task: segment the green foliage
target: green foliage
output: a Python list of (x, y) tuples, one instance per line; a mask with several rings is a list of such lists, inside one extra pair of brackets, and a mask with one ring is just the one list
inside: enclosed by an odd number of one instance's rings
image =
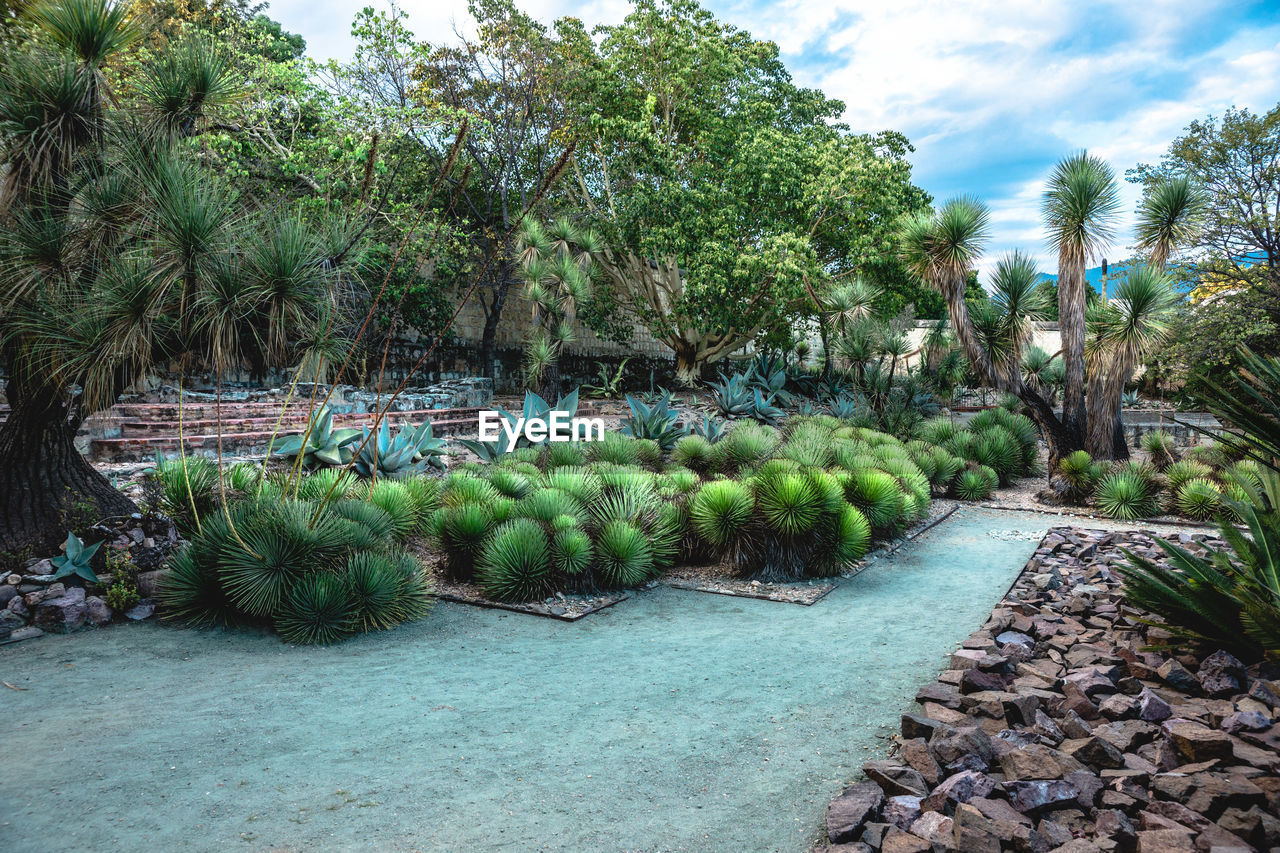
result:
[(531, 519), (517, 519), (500, 526), (484, 546), (477, 568), (477, 579), (485, 593), (500, 600), (523, 601), (539, 597), (546, 590), (549, 575), (551, 550), (544, 528)]
[(1176, 505), (1182, 515), (1195, 520), (1205, 520), (1214, 517), (1222, 509), (1222, 496), (1219, 488), (1207, 479), (1194, 478), (1187, 481), (1174, 492)]
[(986, 499), (990, 494), (992, 487), (990, 480), (982, 471), (970, 468), (961, 472), (955, 481), (954, 490), (957, 497), (967, 501), (974, 501)]
[(1134, 520), (1155, 514), (1159, 508), (1150, 482), (1138, 473), (1130, 470), (1119, 470), (1105, 477), (1098, 483), (1095, 496), (1099, 510), (1109, 517), (1124, 520)]
[(603, 362), (597, 363), (597, 374), (600, 385), (584, 384), (581, 390), (590, 398), (611, 398), (615, 399), (623, 395), (624, 374), (626, 365), (630, 358), (624, 358), (618, 364), (615, 370), (611, 373), (607, 364)]
[(679, 412), (670, 406), (672, 396), (668, 393), (662, 395), (653, 404), (648, 404), (634, 396), (627, 395), (627, 402), (631, 412), (630, 416), (623, 420), (621, 434), (639, 439), (651, 439), (657, 442), (663, 451), (669, 451), (686, 432), (678, 422)]
[(172, 459), (157, 458), (155, 476), (160, 486), (161, 510), (172, 519), (184, 533), (197, 528), (203, 518), (212, 512), (217, 506), (217, 497), (215, 491), (218, 481), (218, 468), (212, 461), (203, 457), (183, 455)]
[(51, 561), (55, 568), (54, 577), (58, 579), (74, 575), (84, 581), (96, 583), (98, 579), (90, 564), (101, 545), (100, 541), (87, 548), (75, 533), (69, 532), (64, 545), (64, 553), (54, 557)]
[[(167, 618), (187, 624), (203, 625), (266, 621), (289, 643), (332, 643), (359, 631), (386, 628), (423, 614), (429, 601), (429, 581), (416, 561), (394, 553), (397, 520), (378, 505), (351, 498), (326, 504), (285, 498), (268, 500), (247, 499), (229, 508), (228, 515), (212, 515), (171, 562), (171, 570), (158, 593)], [(409, 494), (403, 485), (392, 483), (379, 497), (394, 495), (402, 500)]]
[(602, 578), (611, 586), (634, 586), (646, 580), (654, 570), (653, 551), (644, 533), (636, 525), (621, 519), (609, 521), (601, 528), (595, 545), (597, 568)]
[(270, 449), (273, 454), (290, 458), (303, 457), (303, 464), (308, 467), (315, 467), (319, 465), (342, 466), (349, 463), (355, 451), (354, 444), (361, 438), (362, 430), (355, 428), (334, 429), (332, 425), (332, 413), (328, 406), (323, 406), (311, 415), (307, 429), (302, 434), (284, 439)]

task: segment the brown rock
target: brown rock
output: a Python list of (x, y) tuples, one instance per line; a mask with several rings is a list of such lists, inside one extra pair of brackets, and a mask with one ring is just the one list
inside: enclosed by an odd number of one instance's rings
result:
[(1201, 685), (1194, 675), (1190, 672), (1176, 659), (1171, 658), (1163, 663), (1157, 670), (1158, 677), (1175, 690), (1192, 695), (1199, 693)]
[(929, 786), (925, 782), (920, 773), (910, 767), (899, 765), (889, 761), (871, 761), (863, 765), (863, 773), (881, 788), (887, 796), (908, 795), (923, 797), (928, 793)]
[(920, 804), (923, 811), (945, 812), (958, 803), (963, 803), (975, 798), (985, 798), (995, 791), (996, 783), (983, 773), (971, 770), (965, 770), (950, 776), (934, 789)]
[(895, 828), (885, 835), (880, 848), (883, 853), (929, 853), (932, 849), (932, 844), (912, 834), (900, 831)]
[(942, 778), (942, 772), (932, 755), (929, 751), (925, 740), (917, 738), (903, 741), (899, 747), (898, 757), (910, 767), (919, 773), (925, 783), (931, 787), (937, 784)]
[(1181, 719), (1169, 719), (1162, 724), (1163, 730), (1180, 754), (1190, 761), (1197, 762), (1213, 759), (1228, 759), (1232, 757), (1232, 746), (1230, 738), (1225, 732), (1213, 730), (1203, 724)]
[(884, 800), (884, 795), (880, 787), (873, 782), (862, 782), (850, 786), (830, 803), (827, 810), (826, 821), (829, 840), (833, 843), (851, 842), (856, 840), (866, 822), (874, 817)]
[(921, 797), (900, 795), (889, 798), (884, 805), (883, 814), (885, 821), (905, 830), (909, 828), (912, 823), (921, 816)]
[(1227, 652), (1220, 650), (1205, 658), (1200, 665), (1197, 678), (1202, 689), (1211, 697), (1222, 698), (1245, 692), (1249, 685), (1248, 675), (1242, 662)]
[(944, 844), (951, 840), (953, 832), (953, 819), (936, 811), (926, 811), (911, 826), (910, 833), (932, 843)]
[(958, 804), (953, 819), (953, 837), (950, 842), (956, 849), (970, 853), (1001, 853), (1001, 840), (995, 825), (976, 808), (968, 804)]
[(1192, 839), (1194, 837), (1188, 832), (1179, 831), (1174, 829), (1155, 830), (1141, 831), (1137, 833), (1137, 853), (1196, 853)]
[(1000, 756), (1000, 767), (1006, 778), (1012, 780), (1041, 780), (1062, 779), (1067, 773), (1084, 768), (1077, 759), (1065, 753), (1037, 744), (1032, 744), (1006, 753)]
[(1123, 756), (1115, 746), (1099, 737), (1092, 735), (1086, 738), (1072, 739), (1064, 741), (1060, 746), (1062, 752), (1078, 760), (1098, 768), (1116, 769), (1124, 766)]

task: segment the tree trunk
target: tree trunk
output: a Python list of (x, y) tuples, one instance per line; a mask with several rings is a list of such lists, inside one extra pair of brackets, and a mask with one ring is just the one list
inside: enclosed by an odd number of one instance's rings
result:
[(691, 345), (686, 347), (678, 347), (674, 349), (676, 360), (676, 379), (679, 384), (686, 387), (694, 385), (701, 378), (701, 364), (696, 361), (696, 347)]
[(505, 276), (494, 289), (494, 296), (485, 313), (485, 322), (482, 334), (480, 352), (481, 368), (485, 376), (493, 380), (496, 386), (498, 380), (497, 369), (496, 334), (501, 321), (502, 313), (509, 286)]
[(1063, 404), (1063, 427), (1078, 446), (1084, 443), (1086, 424), (1085, 395), (1085, 357), (1084, 353), (1085, 331), (1085, 253), (1083, 248), (1065, 246), (1060, 249), (1059, 280), (1059, 325), (1065, 374)]
[(72, 527), (107, 519), (136, 513), (137, 507), (84, 459), (73, 444), (81, 418), (72, 412), (65, 394), (29, 393), (15, 377), (8, 382), (7, 393), (11, 409), (7, 420), (0, 428), (0, 550), (14, 554), (30, 548), (31, 556), (43, 556), (54, 553)]

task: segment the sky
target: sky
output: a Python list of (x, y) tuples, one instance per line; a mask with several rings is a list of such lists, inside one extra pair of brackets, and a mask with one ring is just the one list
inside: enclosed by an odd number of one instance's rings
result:
[[(1037, 256), (1043, 272), (1056, 272), (1056, 260), (1046, 245), (1038, 214), (1044, 182), (1057, 159), (1083, 148), (1110, 161), (1120, 178), (1137, 163), (1155, 162), (1190, 122), (1235, 106), (1262, 112), (1280, 103), (1280, 0), (1123, 0), (1119, 2), (1010, 0), (702, 0), (720, 19), (778, 44), (797, 84), (816, 87), (847, 104), (843, 120), (856, 131), (898, 130), (913, 142), (914, 180), (939, 202), (962, 193), (978, 195), (991, 207), (992, 239), (981, 266), (985, 278), (1001, 253), (1017, 248)], [(357, 10), (378, 0), (273, 0), (267, 13), (307, 39), (309, 53), (317, 59), (346, 58), (353, 48), (349, 25)], [(400, 0), (412, 32), (434, 43), (451, 39), (453, 31), (472, 32), (465, 0)], [(542, 21), (573, 14), (589, 26), (620, 22), (630, 6), (625, 0), (517, 0), (518, 6)], [(1110, 260), (1126, 257), (1138, 188), (1121, 180), (1125, 213)]]

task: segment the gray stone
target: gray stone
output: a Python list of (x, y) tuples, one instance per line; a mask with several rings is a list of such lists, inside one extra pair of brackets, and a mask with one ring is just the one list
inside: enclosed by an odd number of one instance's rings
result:
[(1064, 780), (1048, 780), (1044, 781), (1006, 781), (1003, 786), (1014, 808), (1023, 813), (1035, 813), (1056, 808), (1064, 808), (1075, 804), (1080, 792), (1076, 786)]
[(1200, 683), (1195, 676), (1191, 673), (1177, 660), (1171, 658), (1158, 668), (1157, 673), (1160, 678), (1175, 689), (1185, 693), (1194, 694), (1200, 692)]
[(904, 830), (909, 829), (912, 823), (921, 816), (921, 797), (906, 795), (899, 795), (888, 798), (884, 805), (883, 814), (885, 821), (895, 825)]
[(1201, 663), (1197, 676), (1200, 685), (1209, 697), (1224, 698), (1243, 692), (1248, 688), (1249, 680), (1243, 663), (1226, 651), (1220, 650), (1205, 658)]
[(155, 605), (152, 600), (144, 599), (124, 613), (128, 619), (135, 621), (140, 621), (151, 617), (155, 611)]
[(826, 819), (828, 838), (833, 843), (840, 843), (856, 841), (866, 823), (875, 817), (884, 800), (884, 795), (880, 787), (873, 782), (862, 782), (850, 786), (830, 803), (827, 810)]
[(90, 596), (85, 601), (85, 620), (89, 625), (100, 626), (110, 623), (112, 616), (112, 611), (103, 599), (97, 596)]
[(1162, 722), (1172, 716), (1172, 707), (1164, 699), (1145, 687), (1138, 697), (1138, 715), (1140, 719), (1150, 722)]
[(867, 777), (880, 786), (887, 796), (908, 795), (923, 797), (928, 793), (928, 787), (920, 772), (910, 767), (898, 765), (890, 761), (872, 761), (863, 765), (863, 771)]
[(84, 588), (74, 587), (61, 595), (41, 601), (36, 607), (33, 617), (33, 624), (45, 631), (60, 633), (67, 633), (78, 629), (84, 624), (86, 607)]
[(140, 598), (154, 599), (157, 595), (160, 584), (169, 573), (169, 569), (159, 569), (154, 571), (140, 572), (137, 576), (137, 585)]
[(15, 629), (9, 636), (9, 641), (14, 642), (43, 636), (44, 632), (38, 627), (31, 625)]
[(1222, 720), (1220, 727), (1225, 731), (1233, 733), (1244, 731), (1258, 731), (1268, 728), (1273, 724), (1269, 716), (1259, 711), (1242, 711), (1230, 715)]
[(972, 770), (964, 770), (949, 777), (941, 783), (926, 797), (922, 800), (921, 807), (923, 811), (945, 811), (951, 806), (977, 798), (985, 798), (995, 791), (996, 783), (983, 773)]

